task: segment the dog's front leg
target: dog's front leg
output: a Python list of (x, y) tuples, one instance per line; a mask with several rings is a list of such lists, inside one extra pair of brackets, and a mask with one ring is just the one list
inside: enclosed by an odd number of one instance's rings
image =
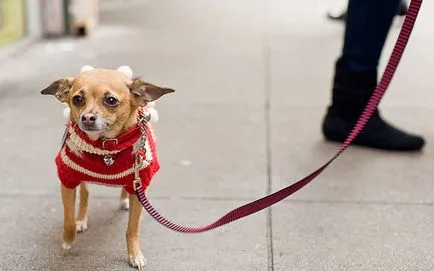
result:
[(85, 182), (80, 183), (80, 195), (79, 208), (78, 215), (76, 221), (76, 226), (77, 232), (83, 232), (87, 230), (88, 217), (87, 214), (88, 204), (89, 192), (87, 186)]
[(140, 246), (140, 242), (139, 238), (140, 234), (140, 219), (142, 212), (143, 208), (136, 195), (130, 195), (130, 202), (129, 217), (128, 226), (126, 234), (127, 248), (128, 250), (129, 262), (133, 267), (137, 267), (140, 269), (147, 265), (146, 260), (143, 255)]
[(76, 239), (76, 230), (75, 213), (75, 209), (76, 189), (67, 189), (62, 183), (61, 188), (61, 193), (64, 209), (64, 228), (62, 236), (62, 240), (63, 242), (62, 246), (65, 251), (69, 251), (74, 243)]

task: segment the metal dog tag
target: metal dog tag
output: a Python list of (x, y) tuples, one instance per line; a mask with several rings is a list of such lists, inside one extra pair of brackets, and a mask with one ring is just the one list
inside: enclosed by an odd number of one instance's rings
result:
[(104, 163), (108, 166), (111, 166), (114, 162), (114, 160), (112, 156), (110, 155), (105, 155), (103, 158)]

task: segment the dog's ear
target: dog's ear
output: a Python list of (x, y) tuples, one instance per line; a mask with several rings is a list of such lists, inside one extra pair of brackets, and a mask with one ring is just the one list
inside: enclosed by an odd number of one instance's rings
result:
[(169, 88), (165, 88), (161, 87), (148, 83), (145, 82), (140, 79), (133, 79), (132, 83), (128, 86), (135, 99), (141, 107), (142, 106), (143, 106), (150, 102), (157, 100), (157, 99), (166, 94), (174, 92), (175, 90)]
[(70, 77), (64, 77), (60, 79), (55, 81), (47, 87), (41, 91), (42, 96), (43, 95), (54, 95), (61, 103), (66, 102), (69, 93), (74, 81), (74, 78)]

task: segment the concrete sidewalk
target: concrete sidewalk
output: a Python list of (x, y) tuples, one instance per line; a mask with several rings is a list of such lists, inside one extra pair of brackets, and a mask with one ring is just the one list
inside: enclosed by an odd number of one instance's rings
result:
[[(90, 38), (82, 40), (66, 39), (36, 43), (20, 54), (0, 63), (0, 116), (1, 144), (0, 169), (2, 173), (0, 195), (0, 270), (129, 270), (124, 237), (128, 214), (117, 209), (119, 189), (91, 186), (89, 230), (79, 236), (71, 255), (62, 256), (60, 237), (63, 215), (54, 161), (63, 131), (62, 106), (53, 98), (40, 96), (39, 91), (60, 76), (76, 74), (82, 65), (111, 68), (126, 64), (149, 81), (176, 89), (176, 93), (163, 98), (158, 104), (160, 119), (158, 126), (159, 152), (162, 168), (152, 184), (149, 193), (154, 204), (164, 215), (180, 224), (199, 226), (209, 223), (234, 208), (291, 184), (309, 173), (333, 155), (337, 145), (324, 142), (320, 133), (320, 123), (329, 99), (333, 62), (340, 49), (343, 26), (325, 20), (325, 5), (319, 0), (302, 2), (275, 0), (203, 1), (187, 0), (155, 1), (147, 0), (119, 10), (112, 8), (102, 13), (102, 24)], [(176, 234), (162, 227), (144, 213), (142, 221), (142, 248), (152, 270), (434, 270), (433, 197), (434, 185), (432, 177), (434, 126), (429, 124), (434, 111), (434, 97), (431, 67), (433, 38), (429, 29), (434, 23), (432, 13), (434, 3), (426, 1), (399, 69), (382, 105), (386, 118), (405, 128), (425, 135), (428, 143), (423, 153), (403, 154), (352, 148), (315, 181), (297, 194), (272, 208), (211, 232), (195, 235)], [(386, 61), (399, 29), (394, 27), (383, 57)]]

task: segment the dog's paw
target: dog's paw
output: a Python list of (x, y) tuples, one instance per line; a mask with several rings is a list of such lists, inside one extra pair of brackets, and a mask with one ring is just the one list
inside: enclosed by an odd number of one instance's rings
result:
[(62, 245), (63, 252), (66, 254), (67, 253), (72, 250), (73, 245), (74, 244), (70, 243), (63, 242)]
[(77, 232), (81, 233), (82, 232), (86, 231), (88, 227), (87, 220), (87, 218), (86, 218), (82, 220), (77, 220), (76, 223), (76, 228)]
[(129, 199), (127, 198), (123, 199), (121, 199), (120, 202), (120, 206), (121, 210), (129, 210)]
[(137, 254), (139, 255), (133, 256), (135, 255), (130, 255), (129, 258), (129, 262), (132, 267), (137, 268), (139, 269), (137, 270), (143, 270), (141, 269), (147, 266), (147, 262), (145, 258), (142, 253)]

